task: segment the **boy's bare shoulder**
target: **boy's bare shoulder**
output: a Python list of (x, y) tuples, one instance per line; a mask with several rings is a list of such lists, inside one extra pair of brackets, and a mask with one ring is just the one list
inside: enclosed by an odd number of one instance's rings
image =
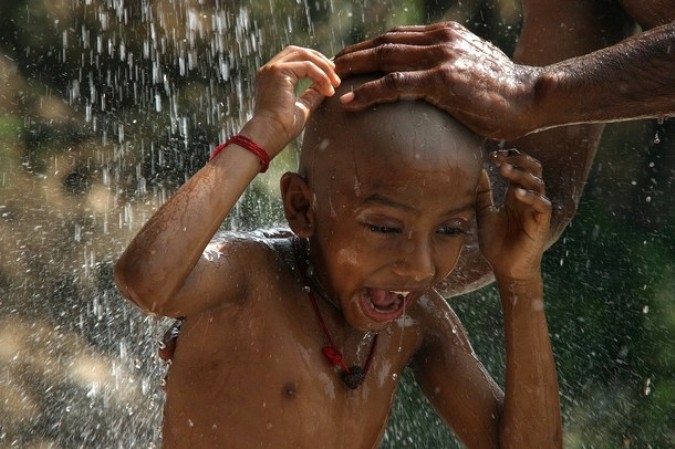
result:
[(236, 271), (240, 273), (241, 277), (248, 279), (254, 284), (265, 280), (270, 277), (278, 277), (280, 268), (289, 266), (293, 263), (290, 240), (290, 232), (282, 230), (235, 232), (219, 233), (205, 249), (204, 258), (212, 260), (216, 260), (228, 265), (231, 271), (233, 265), (237, 266)]
[(464, 328), (459, 318), (454, 311), (446, 298), (445, 298), (435, 290), (431, 290), (419, 299), (415, 308), (414, 319), (419, 323), (423, 333), (423, 347), (437, 347), (439, 344), (443, 346), (449, 345), (461, 347), (465, 349), (470, 348), (470, 344)]
[(288, 256), (283, 255), (291, 252), (284, 247), (290, 247), (290, 239), (282, 238), (282, 234), (272, 234), (257, 232), (228, 232), (217, 234), (203, 251), (199, 261), (182, 286), (169, 300), (156, 307), (154, 312), (161, 315), (173, 317), (186, 317), (199, 314), (210, 309), (219, 308), (229, 304), (244, 304), (258, 292), (260, 285), (272, 285), (281, 278), (281, 273), (289, 272)]

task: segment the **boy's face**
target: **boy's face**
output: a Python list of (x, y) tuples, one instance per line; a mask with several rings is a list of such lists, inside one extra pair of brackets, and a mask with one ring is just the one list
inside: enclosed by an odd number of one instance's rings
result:
[[(451, 272), (457, 261), (475, 213), (476, 191), (482, 164), (475, 151), (463, 150), (442, 151), (443, 145), (450, 147), (463, 144), (461, 137), (450, 144), (429, 134), (422, 137), (396, 130), (384, 133), (372, 133), (351, 129), (348, 133), (336, 133), (330, 140), (331, 154), (309, 176), (313, 195), (314, 230), (310, 240), (310, 256), (315, 267), (318, 280), (332, 298), (340, 304), (346, 319), (353, 327), (363, 330), (376, 330), (397, 319), (422, 295)], [(475, 140), (467, 142), (475, 146)]]

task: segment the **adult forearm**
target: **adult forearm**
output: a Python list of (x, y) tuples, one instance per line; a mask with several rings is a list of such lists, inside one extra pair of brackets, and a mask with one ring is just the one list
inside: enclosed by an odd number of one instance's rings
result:
[(553, 357), (544, 309), (543, 294), (543, 284), (540, 278), (528, 283), (515, 283), (498, 280), (504, 315), (507, 365), (504, 406), (500, 421), (500, 448), (535, 448), (542, 449), (562, 447), (562, 432), (558, 386), (555, 362)]
[(541, 68), (534, 85), (534, 97), (536, 116), (540, 117), (539, 129), (566, 124), (588, 122), (608, 122), (647, 117), (669, 116), (675, 113), (675, 22), (628, 38), (613, 46), (585, 55)]

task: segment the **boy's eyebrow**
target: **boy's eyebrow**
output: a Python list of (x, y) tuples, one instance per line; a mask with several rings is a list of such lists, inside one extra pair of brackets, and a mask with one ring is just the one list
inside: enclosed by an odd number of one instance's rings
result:
[[(365, 198), (364, 203), (373, 203), (396, 208), (404, 210), (408, 212), (413, 212), (417, 213), (418, 211), (415, 207), (387, 197), (380, 194), (373, 194)], [(475, 207), (475, 203), (471, 203), (466, 205), (462, 206), (446, 211), (447, 214), (453, 214), (469, 210), (473, 210)]]
[(374, 203), (406, 210), (410, 212), (416, 212), (416, 209), (412, 206), (392, 199), (384, 196), (380, 194), (372, 194), (365, 199), (363, 203)]

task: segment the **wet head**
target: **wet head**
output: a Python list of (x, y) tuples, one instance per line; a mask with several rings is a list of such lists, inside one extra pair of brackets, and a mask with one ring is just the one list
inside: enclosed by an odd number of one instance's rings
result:
[(406, 308), (454, 268), (475, 211), (476, 190), (482, 166), (482, 140), (443, 112), (424, 102), (406, 101), (382, 105), (357, 113), (344, 111), (337, 100), (339, 94), (369, 78), (345, 79), (337, 95), (326, 101), (312, 117), (305, 130), (299, 176), (287, 175), (282, 182), (286, 215), (293, 230), (310, 241), (310, 256), (319, 283), (340, 306), (351, 325), (364, 330), (378, 329), (402, 316)]

